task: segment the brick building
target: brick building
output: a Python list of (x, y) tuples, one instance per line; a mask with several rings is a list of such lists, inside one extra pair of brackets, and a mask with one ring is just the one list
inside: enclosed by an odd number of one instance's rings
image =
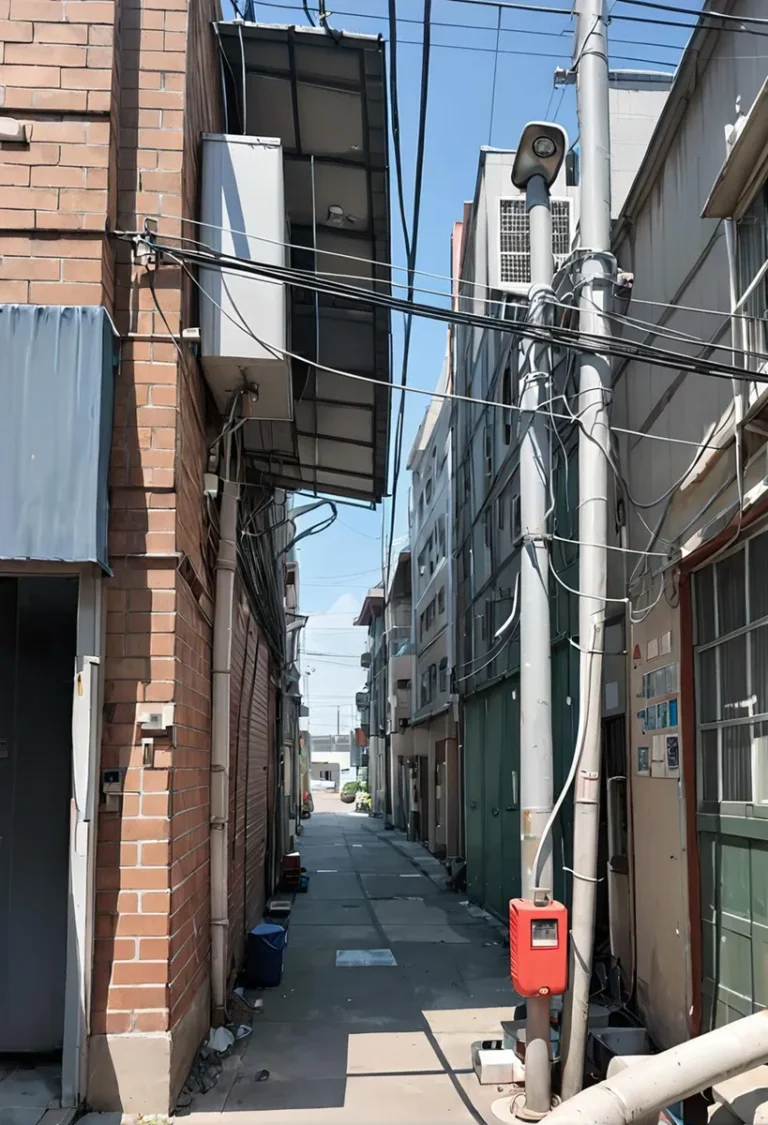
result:
[[(389, 261), (382, 47), (378, 40), (222, 22), (214, 0), (0, 0), (0, 384), (4, 405), (0, 439), (6, 483), (0, 513), (0, 819), (11, 826), (0, 843), (0, 1052), (61, 1052), (61, 1106), (151, 1112), (170, 1110), (208, 1027), (223, 1020), (249, 928), (259, 920), (295, 834), (299, 785), (297, 565), (289, 549), (296, 534), (286, 490), (298, 488), (377, 499), (386, 476), (388, 313), (355, 311), (357, 334), (345, 333), (352, 312), (291, 291), (292, 346), (308, 365), (287, 363), (288, 418), (265, 427), (249, 415), (259, 390), (231, 390), (225, 411), (198, 356), (201, 295), (196, 269), (181, 253), (199, 235), (203, 135), (246, 132), (246, 107), (225, 76), (238, 41), (248, 73), (247, 107), (254, 132), (276, 138), (286, 163), (326, 173), (322, 196), (344, 204), (347, 182), (364, 173), (366, 210), (354, 232), (359, 255)], [(323, 122), (301, 121), (316, 70), (344, 102), (335, 126), (361, 134), (325, 164)], [(306, 246), (308, 222), (316, 270), (322, 236), (327, 254), (343, 253), (345, 234), (330, 206), (306, 219), (286, 177), (285, 208), (293, 240)], [(373, 380), (346, 395), (316, 365), (322, 316), (327, 340), (340, 340), (327, 362)], [(289, 137), (258, 82), (275, 71), (292, 95), (296, 134)], [(364, 414), (361, 443), (333, 437), (343, 410)], [(154, 251), (142, 237), (146, 222), (180, 257)], [(386, 285), (386, 274), (373, 266), (370, 285)], [(287, 58), (260, 60), (262, 47)]]

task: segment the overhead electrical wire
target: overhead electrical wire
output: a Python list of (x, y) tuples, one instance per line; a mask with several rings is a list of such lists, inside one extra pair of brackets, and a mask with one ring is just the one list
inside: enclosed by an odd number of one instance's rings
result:
[[(414, 198), (410, 236), (406, 241), (408, 268), (407, 300), (412, 306), (414, 298), (414, 283), (420, 221), (429, 85), (432, 0), (423, 0), (423, 36), (420, 93), (414, 183)], [(385, 590), (389, 590), (398, 493), (397, 489), (401, 465), (404, 431), (405, 395), (401, 394), (395, 430), (390, 525), (386, 553)], [(413, 318), (413, 311), (407, 311), (405, 321), (400, 385), (403, 389), (407, 386)], [(390, 44), (390, 59), (397, 57), (396, 0), (389, 0)], [(403, 211), (404, 238), (407, 226)], [(402, 180), (402, 167), (400, 162), (398, 177)], [(395, 76), (395, 97), (397, 94), (397, 85)]]
[[(747, 34), (761, 36), (768, 36), (768, 31), (764, 32), (745, 28), (715, 26), (705, 21), (722, 19), (720, 15), (706, 11), (685, 13), (694, 18), (696, 22), (685, 22), (677, 20), (665, 20), (648, 16), (636, 16), (618, 13), (612, 10), (610, 20), (668, 27), (678, 27), (693, 30), (700, 28), (718, 31), (726, 30), (735, 34)], [(449, 3), (458, 3), (485, 7), (534, 12), (543, 14), (572, 17), (573, 13), (572, 9), (547, 7), (519, 3), (508, 0), (448, 0)], [(656, 6), (637, 0), (639, 6), (655, 10)]]
[[(210, 294), (206, 292), (188, 268), (187, 274), (204, 296), (208, 299), (239, 328), (243, 328), (263, 347), (277, 358), (294, 359), (319, 369), (353, 380), (379, 386), (390, 386), (374, 378), (330, 367), (273, 345), (257, 336), (242, 317), (240, 322), (236, 321)], [(401, 389), (407, 392), (438, 399), (488, 406), (508, 412), (513, 411), (519, 413), (523, 411), (519, 405), (450, 393), (409, 386)], [(613, 431), (651, 440), (694, 447), (701, 452), (710, 446), (705, 443), (689, 439), (672, 437), (623, 427), (613, 426)], [(562, 421), (579, 422), (578, 416), (572, 413), (561, 415), (550, 412), (552, 417)], [(167, 251), (169, 258), (174, 261), (173, 252)], [(379, 539), (379, 536), (365, 536), (372, 539)], [(721, 449), (720, 445), (715, 445), (711, 448)]]
[[(703, 340), (695, 335), (672, 328), (667, 325), (615, 312), (605, 311), (595, 302), (589, 301), (606, 319), (615, 322), (623, 327), (629, 327), (644, 332), (647, 336), (664, 337), (680, 343), (691, 343), (699, 345), (704, 351), (723, 351), (731, 355), (736, 354), (743, 357), (768, 361), (768, 356), (760, 352), (735, 347), (731, 344), (719, 344), (712, 340)], [(554, 304), (563, 309), (572, 310), (574, 306), (562, 301), (555, 300)], [(642, 344), (642, 340), (636, 342)]]
[(624, 4), (631, 6), (688, 15), (698, 15), (714, 19), (718, 19), (728, 22), (736, 22), (740, 24), (755, 24), (768, 26), (768, 18), (755, 16), (737, 16), (732, 14), (711, 10), (702, 9), (698, 12), (693, 12), (689, 9), (677, 6), (659, 3), (654, 0), (616, 0), (616, 4)]
[[(325, 282), (315, 274), (286, 267), (270, 266), (210, 251), (205, 253), (172, 247), (153, 242), (152, 247), (178, 264), (182, 261), (207, 268), (220, 268), (226, 271), (279, 279), (292, 286), (398, 311), (411, 312), (415, 315), (444, 322), (498, 330), (525, 338), (572, 347), (584, 354), (603, 354), (617, 358), (627, 358), (698, 375), (768, 384), (768, 375), (747, 371), (736, 365), (613, 337), (609, 340), (560, 325), (538, 326), (523, 321), (472, 313), (414, 302), (354, 286)], [(314, 365), (307, 357), (296, 356), (300, 361)], [(121, 233), (118, 237), (136, 239), (135, 235)]]
[[(706, 20), (714, 18), (716, 20), (722, 18), (703, 11), (699, 13), (690, 13), (694, 16), (698, 15), (698, 22), (691, 23), (678, 20), (668, 20), (644, 16), (637, 16), (613, 13), (610, 21), (618, 21), (645, 24), (664, 27), (675, 27), (688, 29), (692, 31), (698, 29), (738, 34), (745, 34), (760, 37), (768, 37), (768, 31), (761, 31), (751, 28), (726, 26), (716, 26)], [(477, 2), (477, 0), (466, 0), (466, 2)]]
[[(705, 307), (687, 305), (676, 302), (656, 301), (633, 296), (630, 303), (721, 317), (726, 321), (732, 319), (758, 320), (768, 323), (768, 317)], [(304, 244), (272, 239), (226, 226), (222, 226), (185, 217), (184, 223), (246, 238), (248, 240), (306, 252), (312, 248)], [(408, 266), (322, 248), (318, 254), (399, 272), (407, 272)], [(451, 286), (455, 280), (449, 275), (424, 270), (417, 267), (413, 271), (415, 275), (445, 281)], [(459, 279), (462, 285), (491, 294), (494, 290), (490, 284), (467, 279)], [(372, 276), (316, 271), (322, 277), (345, 277), (372, 282)], [(168, 236), (210, 250), (210, 245), (200, 240), (183, 236)], [(415, 291), (450, 298), (453, 293), (416, 286)], [(407, 282), (389, 282), (399, 288), (407, 288)], [(581, 252), (581, 248), (576, 247), (569, 258)], [(240, 259), (247, 262), (251, 259)]]
[[(433, 28), (441, 27), (462, 31), (495, 31), (494, 24), (470, 24), (435, 18), (431, 22)], [(545, 31), (535, 27), (503, 27), (502, 34), (517, 35), (532, 35), (542, 38), (562, 39), (565, 31)], [(377, 12), (352, 11), (334, 7), (334, 15), (346, 18), (367, 20), (371, 23), (388, 19), (386, 13)], [(636, 47), (657, 47), (662, 51), (680, 51), (680, 47), (669, 45), (665, 43), (654, 43), (652, 39), (623, 39), (612, 36), (611, 42)], [(270, 8), (280, 8), (287, 11), (307, 10), (300, 8), (298, 3), (276, 3), (270, 0)], [(412, 16), (403, 16), (397, 15), (397, 24), (410, 24), (421, 27), (422, 20)], [(492, 5), (497, 8), (497, 4)]]
[(631, 304), (638, 304), (653, 307), (659, 307), (671, 310), (689, 312), (721, 317), (726, 320), (735, 319), (743, 319), (768, 323), (768, 317), (737, 312), (731, 312), (703, 307), (686, 305), (674, 302), (665, 302), (639, 298), (632, 296)]

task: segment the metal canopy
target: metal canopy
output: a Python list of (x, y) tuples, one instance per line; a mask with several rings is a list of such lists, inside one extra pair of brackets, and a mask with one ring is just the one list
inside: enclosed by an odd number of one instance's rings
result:
[[(384, 45), (380, 38), (314, 29), (234, 21), (215, 25), (224, 54), (223, 77), (227, 97), (228, 131), (263, 137), (280, 137), (284, 155), (285, 204), (291, 265), (384, 293), (390, 292), (390, 250)], [(292, 360), (294, 420), (282, 422), (249, 421), (244, 428), (248, 475), (253, 481), (376, 502), (386, 490), (390, 400), (390, 316), (387, 310), (290, 286), (290, 350), (309, 361)], [(376, 385), (315, 368), (311, 361), (376, 380)]]

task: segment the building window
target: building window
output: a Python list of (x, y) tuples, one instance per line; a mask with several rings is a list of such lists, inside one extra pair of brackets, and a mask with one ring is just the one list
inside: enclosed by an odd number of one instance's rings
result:
[[(749, 539), (740, 549), (697, 572), (694, 577), (695, 620), (696, 715), (699, 794), (699, 805), (711, 808), (727, 803), (768, 805), (768, 624), (768, 586), (764, 578), (768, 569), (768, 531)], [(668, 701), (663, 698), (679, 690), (675, 663), (644, 675), (645, 730), (665, 733), (666, 765), (669, 769), (669, 736), (664, 731), (671, 726)], [(680, 753), (675, 739), (674, 754)]]
[[(739, 296), (744, 295), (768, 256), (768, 189), (763, 188), (737, 224), (737, 263)], [(764, 276), (743, 306), (742, 311), (754, 319), (734, 321), (734, 332), (739, 346), (750, 352), (765, 353), (767, 340), (765, 319), (768, 306), (768, 280)], [(762, 369), (766, 361), (759, 356), (747, 356), (747, 367), (752, 370)], [(742, 330), (738, 331), (739, 324)]]
[(487, 478), (492, 478), (494, 469), (494, 453), (493, 430), (491, 425), (487, 425), (484, 434), (484, 458), (485, 474)]
[(515, 493), (511, 499), (511, 529), (513, 542), (519, 541), (522, 534), (520, 497), (519, 493)]
[(433, 701), (436, 697), (437, 691), (437, 667), (434, 663), (429, 666), (429, 702)]
[(420, 706), (422, 707), (427, 705), (429, 701), (428, 690), (428, 674), (426, 670), (421, 676), (420, 687)]
[(445, 612), (445, 587), (441, 587), (438, 592), (437, 599), (437, 611), (439, 615), (443, 615)]
[(423, 492), (419, 495), (418, 508), (418, 525), (420, 528), (423, 524), (424, 516), (424, 496)]
[(511, 409), (503, 412), (503, 440), (506, 445), (511, 444), (513, 421), (513, 410), (512, 412), (513, 401), (512, 356), (511, 349), (503, 369), (502, 377), (501, 390), (502, 403)]
[(503, 530), (505, 526), (505, 510), (506, 498), (503, 492), (496, 500), (497, 512), (497, 521), (499, 530)]
[(445, 517), (441, 515), (437, 521), (437, 552), (438, 562), (446, 557), (446, 526)]
[(490, 548), (492, 544), (492, 509), (489, 505), (484, 514), (484, 539), (486, 547)]
[(441, 658), (439, 665), (439, 691), (442, 693), (446, 693), (448, 688), (447, 679), (448, 681), (448, 658), (445, 656)]
[(426, 480), (425, 491), (425, 496), (426, 502), (428, 505), (431, 501), (433, 493), (433, 481), (431, 476)]

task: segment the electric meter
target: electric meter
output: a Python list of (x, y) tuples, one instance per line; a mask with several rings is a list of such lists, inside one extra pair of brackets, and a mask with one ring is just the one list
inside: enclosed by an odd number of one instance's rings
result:
[(512, 899), (509, 906), (510, 968), (513, 987), (523, 997), (545, 996), (565, 993), (567, 985), (567, 911), (564, 905), (553, 901), (544, 906), (535, 905), (532, 900)]

